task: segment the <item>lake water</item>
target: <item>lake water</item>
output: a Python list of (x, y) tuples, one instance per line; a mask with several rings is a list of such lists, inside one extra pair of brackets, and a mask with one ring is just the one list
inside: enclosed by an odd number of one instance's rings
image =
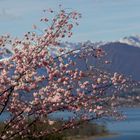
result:
[(8, 119), (9, 115), (9, 113), (5, 112), (1, 114), (3, 115), (0, 116), (0, 122), (4, 121), (4, 120)]
[[(126, 108), (128, 109), (123, 109), (123, 113), (127, 116), (127, 119), (122, 121), (107, 121), (106, 124), (108, 130), (113, 133), (117, 133), (117, 135), (109, 137), (101, 138), (96, 139), (99, 140), (140, 140), (140, 108), (128, 108), (130, 109)], [(67, 112), (63, 113), (55, 113), (55, 116), (60, 117), (60, 118), (63, 117), (71, 116), (72, 114)], [(6, 113), (1, 116), (0, 117), (0, 121), (1, 121), (5, 120), (8, 116), (8, 114)]]
[(109, 131), (113, 133), (117, 133), (118, 135), (110, 137), (103, 138), (99, 138), (96, 140), (140, 140), (140, 108), (129, 108), (128, 110), (128, 108), (123, 110), (124, 113), (127, 117), (127, 119), (123, 121), (119, 121), (107, 122), (107, 127)]

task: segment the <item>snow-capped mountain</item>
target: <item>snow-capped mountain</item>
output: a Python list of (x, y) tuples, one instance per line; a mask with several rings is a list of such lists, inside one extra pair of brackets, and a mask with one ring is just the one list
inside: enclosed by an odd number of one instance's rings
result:
[[(79, 51), (75, 51), (77, 54), (81, 52), (81, 46), (85, 46), (90, 48), (91, 46), (97, 48), (101, 47), (107, 54), (99, 61), (103, 61), (99, 63), (97, 62), (96, 62), (95, 58), (87, 55), (88, 63), (91, 65), (95, 65), (95, 66), (110, 72), (117, 72), (122, 73), (127, 76), (129, 76), (131, 75), (133, 79), (138, 80), (140, 80), (140, 62), (139, 64), (140, 56), (140, 36), (129, 36), (131, 37), (126, 37), (121, 40), (112, 42), (100, 42), (92, 43), (91, 41), (75, 43), (68, 42), (64, 42), (60, 44), (60, 47), (53, 47), (50, 49), (51, 53), (54, 57), (61, 54), (72, 50), (79, 49)], [(0, 60), (6, 59), (10, 57), (12, 54), (12, 52), (8, 49), (0, 48)], [(78, 64), (79, 69), (85, 66), (83, 61)], [(101, 63), (107, 60), (112, 62), (111, 63), (107, 65), (105, 63)], [(66, 51), (60, 53), (59, 49), (62, 48)], [(72, 59), (76, 59), (78, 58), (74, 58)], [(77, 61), (79, 60), (74, 60)]]
[(121, 39), (120, 40), (121, 43), (126, 43), (126, 44), (135, 46), (140, 47), (140, 35), (135, 35), (133, 36), (125, 37)]
[[(60, 46), (54, 47), (50, 47), (49, 49), (51, 53), (51, 55), (55, 57), (56, 56), (63, 54), (64, 54), (73, 50), (76, 50), (74, 51), (75, 53), (80, 52), (78, 51), (82, 48), (80, 47), (90, 47), (91, 46), (97, 48), (102, 45), (107, 43), (105, 42), (96, 42), (94, 43), (88, 40), (89, 41), (83, 42), (75, 42), (77, 43), (69, 42), (63, 42), (58, 45)], [(64, 49), (63, 50), (61, 53), (60, 49)]]
[[(92, 57), (87, 55), (89, 65), (95, 65), (100, 68), (113, 73), (114, 72), (118, 72), (123, 74), (127, 76), (131, 76), (133, 80), (140, 80), (140, 62), (139, 64), (140, 56), (140, 36), (133, 36), (135, 37), (129, 36), (131, 37), (125, 37), (122, 41), (106, 42), (107, 43), (103, 42), (93, 43), (89, 41), (82, 44), (83, 45), (91, 47), (91, 46), (96, 48), (101, 47), (107, 54), (102, 58), (100, 62), (96, 62), (95, 60), (96, 59)], [(107, 65), (104, 62), (107, 60), (111, 62), (111, 63)], [(77, 67), (84, 67), (84, 64), (82, 63)], [(129, 42), (126, 42), (126, 40), (129, 40)], [(67, 46), (66, 43), (65, 46)], [(80, 53), (79, 51), (78, 53)]]
[(2, 61), (2, 60), (10, 58), (13, 54), (11, 50), (10, 49), (1, 47), (0, 50), (0, 61)]
[[(87, 54), (86, 56), (88, 65), (94, 66), (98, 68), (112, 73), (117, 72), (129, 77), (133, 77), (131, 78), (135, 80), (140, 80), (140, 62), (139, 64), (140, 56), (140, 48), (135, 46), (129, 45), (125, 43), (117, 42), (109, 42), (105, 44), (101, 44), (100, 46), (97, 46), (101, 48), (105, 51), (106, 55), (104, 56), (99, 60), (98, 60), (92, 56), (91, 56)], [(75, 60), (77, 63), (79, 69), (85, 69), (83, 68), (87, 66), (86, 65), (84, 61), (79, 61), (78, 58), (77, 56), (75, 59)], [(109, 64), (105, 64), (105, 61), (109, 61), (110, 62)], [(94, 44), (95, 46), (93, 47), (96, 47), (96, 45)], [(81, 51), (77, 52), (80, 53), (80, 52)], [(89, 47), (91, 47), (90, 45)], [(78, 64), (78, 60), (79, 62)]]

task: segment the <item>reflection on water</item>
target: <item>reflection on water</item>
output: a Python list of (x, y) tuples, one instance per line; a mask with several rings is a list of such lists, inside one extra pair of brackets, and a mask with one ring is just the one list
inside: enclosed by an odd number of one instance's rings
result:
[(118, 136), (114, 136), (109, 138), (100, 138), (97, 140), (132, 140), (132, 139), (136, 140), (140, 140), (140, 108), (130, 108), (128, 109), (128, 108), (123, 110), (124, 113), (127, 117), (127, 119), (123, 121), (117, 121), (111, 122), (107, 122), (107, 126), (110, 131), (114, 133), (118, 133), (119, 134)]

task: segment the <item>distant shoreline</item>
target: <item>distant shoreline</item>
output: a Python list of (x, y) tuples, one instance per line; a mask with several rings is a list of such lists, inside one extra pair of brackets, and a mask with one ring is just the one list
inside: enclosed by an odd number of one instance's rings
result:
[(85, 137), (80, 136), (76, 136), (68, 137), (67, 140), (97, 140), (99, 138), (106, 138), (119, 136), (121, 134), (115, 133), (107, 133), (109, 134), (104, 134), (93, 136), (83, 136)]

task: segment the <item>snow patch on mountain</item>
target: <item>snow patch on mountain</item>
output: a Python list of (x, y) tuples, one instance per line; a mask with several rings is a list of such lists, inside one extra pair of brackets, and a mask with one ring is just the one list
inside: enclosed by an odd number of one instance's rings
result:
[(130, 45), (138, 47), (140, 47), (140, 35), (132, 35), (134, 36), (125, 37), (119, 40), (121, 42), (119, 43), (124, 43)]
[(13, 54), (13, 52), (7, 47), (1, 47), (0, 50), (0, 61), (6, 60), (10, 58)]
[[(88, 62), (91, 65), (93, 65), (100, 68), (101, 69), (114, 73), (115, 72), (123, 73), (124, 75), (129, 76), (131, 75), (135, 80), (140, 80), (140, 62), (139, 64), (140, 56), (140, 36), (135, 36), (125, 37), (121, 40), (112, 42), (96, 42), (94, 43), (90, 41), (84, 42), (73, 43), (71, 42), (64, 42), (60, 43), (60, 46), (50, 47), (49, 46), (50, 51), (50, 55), (51, 55), (54, 57), (59, 56), (68, 52), (75, 50), (74, 52), (77, 56), (78, 55), (83, 51), (84, 51), (83, 47), (89, 48), (89, 50), (91, 46), (93, 48), (97, 48), (101, 47), (107, 54), (108, 55), (104, 56), (100, 63), (96, 62), (94, 57), (87, 54)], [(8, 48), (0, 48), (0, 61), (1, 61), (5, 59), (9, 59), (13, 54), (13, 52)], [(85, 67), (84, 62), (80, 62), (78, 59), (76, 60), (76, 58), (71, 58), (74, 59), (77, 61), (79, 61), (78, 67), (81, 68)], [(102, 62), (105, 62), (106, 60), (111, 62), (110, 64), (106, 65), (103, 63)], [(65, 51), (60, 51), (62, 49)]]

